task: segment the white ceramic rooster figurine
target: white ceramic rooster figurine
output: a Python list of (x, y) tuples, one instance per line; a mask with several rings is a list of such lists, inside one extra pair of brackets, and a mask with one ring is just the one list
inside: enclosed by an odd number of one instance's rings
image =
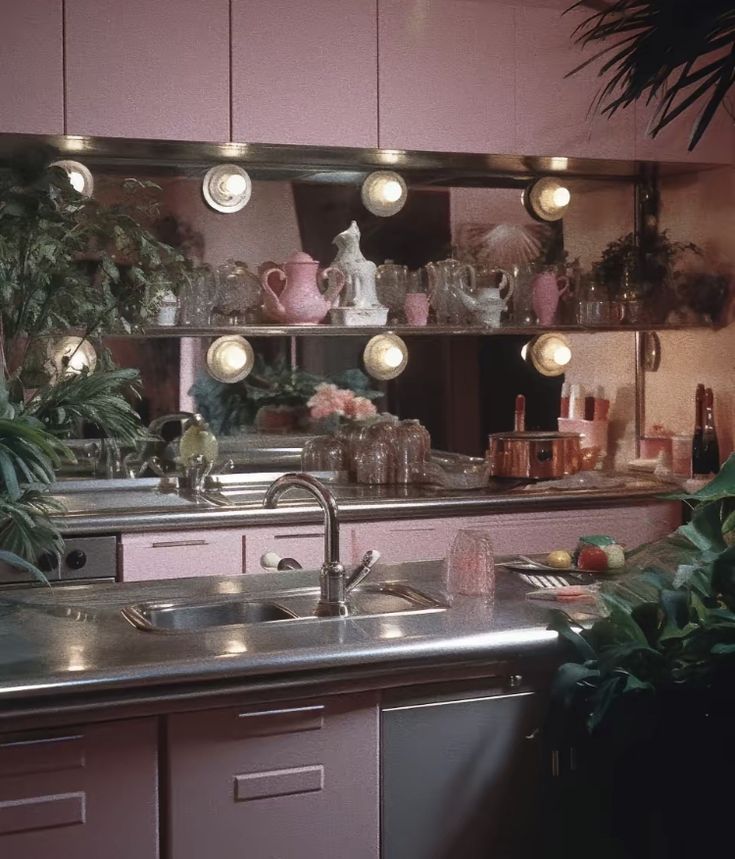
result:
[(365, 258), (360, 249), (360, 231), (356, 222), (352, 221), (349, 227), (334, 238), (333, 243), (339, 248), (331, 265), (340, 269), (345, 277), (345, 287), (342, 294), (341, 307), (332, 311), (331, 315), (334, 322), (346, 325), (378, 325), (385, 324), (387, 320), (387, 309), (379, 301), (376, 289), (376, 277), (377, 265)]

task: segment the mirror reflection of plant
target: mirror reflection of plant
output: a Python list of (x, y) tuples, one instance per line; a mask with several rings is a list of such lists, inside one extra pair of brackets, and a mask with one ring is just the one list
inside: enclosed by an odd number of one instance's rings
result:
[(305, 407), (307, 402), (313, 395), (317, 385), (326, 382), (331, 382), (354, 391), (361, 396), (374, 401), (383, 396), (382, 392), (370, 388), (369, 378), (356, 367), (330, 378), (313, 374), (300, 369), (292, 369), (284, 358), (279, 358), (270, 365), (258, 356), (252, 373), (243, 381), (235, 384), (223, 384), (206, 375), (199, 378), (189, 392), (195, 399), (198, 411), (205, 417), (215, 434), (222, 435), (235, 434), (240, 428), (254, 425), (256, 412), (263, 406), (280, 406)]

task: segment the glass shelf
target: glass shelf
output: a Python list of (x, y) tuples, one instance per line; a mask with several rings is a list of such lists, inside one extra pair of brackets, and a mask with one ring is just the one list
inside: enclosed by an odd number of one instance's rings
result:
[(598, 332), (624, 332), (711, 329), (709, 325), (625, 325), (587, 326), (563, 324), (548, 326), (503, 326), (499, 328), (491, 328), (480, 326), (460, 326), (442, 325), (410, 326), (406, 325), (355, 327), (324, 324), (308, 325), (280, 325), (260, 324), (258, 325), (209, 327), (177, 326), (151, 327), (139, 332), (114, 334), (107, 334), (106, 337), (139, 338), (217, 337), (228, 334), (240, 334), (246, 337), (369, 337), (389, 331), (404, 336), (473, 336), (524, 335), (531, 336), (548, 331), (591, 333)]

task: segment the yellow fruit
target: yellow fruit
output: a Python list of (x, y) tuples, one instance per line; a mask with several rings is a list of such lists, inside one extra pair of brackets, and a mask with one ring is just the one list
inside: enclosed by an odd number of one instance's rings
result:
[(562, 550), (557, 550), (550, 552), (546, 559), (547, 565), (558, 569), (569, 569), (572, 565), (572, 556), (568, 551)]

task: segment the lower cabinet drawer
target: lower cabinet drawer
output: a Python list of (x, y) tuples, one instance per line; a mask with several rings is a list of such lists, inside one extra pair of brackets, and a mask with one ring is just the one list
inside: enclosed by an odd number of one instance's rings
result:
[(168, 719), (168, 769), (171, 858), (198, 859), (211, 855), (221, 859), (311, 859), (346, 856), (352, 859), (377, 859), (378, 855), (378, 706), (374, 695), (361, 695), (345, 700), (339, 698), (173, 715)]
[(123, 534), (121, 541), (122, 557), (122, 581), (133, 581), (163, 579), (198, 576), (224, 576), (241, 574), (243, 570), (243, 542), (242, 533), (235, 529), (218, 529), (203, 531), (155, 532), (139, 534)]
[[(310, 526), (268, 527), (248, 528), (243, 532), (245, 569), (248, 573), (263, 572), (263, 558), (268, 553), (274, 553), (282, 558), (293, 558), (305, 569), (318, 570), (324, 562), (324, 524)], [(343, 560), (349, 561), (349, 557), (344, 555), (345, 536), (341, 539)]]
[(77, 859), (155, 859), (159, 856), (158, 829), (157, 719), (140, 719), (123, 722), (113, 722), (41, 734), (37, 733), (0, 738), (0, 856), (15, 859), (41, 859), (45, 857), (73, 857)]

